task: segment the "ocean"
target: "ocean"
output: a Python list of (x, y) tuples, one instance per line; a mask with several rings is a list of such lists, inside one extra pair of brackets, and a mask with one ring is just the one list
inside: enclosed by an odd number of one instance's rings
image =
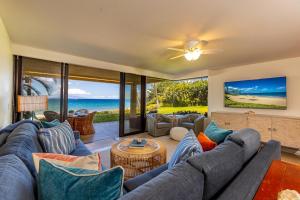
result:
[[(119, 108), (119, 99), (68, 99), (68, 110), (73, 110), (75, 111), (81, 109), (87, 109), (90, 111), (105, 111), (118, 110)], [(60, 108), (60, 99), (49, 99), (48, 102), (48, 110), (59, 112)], [(130, 106), (130, 102), (128, 98), (125, 103), (125, 107), (127, 108)]]

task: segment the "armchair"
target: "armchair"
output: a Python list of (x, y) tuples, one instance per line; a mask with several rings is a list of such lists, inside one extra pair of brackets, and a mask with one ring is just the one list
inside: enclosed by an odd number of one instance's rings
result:
[(78, 131), (81, 135), (88, 135), (96, 133), (93, 125), (93, 120), (96, 113), (97, 112), (92, 112), (94, 113), (90, 113), (84, 116), (69, 117), (68, 120), (70, 123), (73, 129), (74, 130)]
[(54, 111), (44, 111), (44, 114), (46, 121), (50, 122), (56, 119), (59, 120), (60, 120), (60, 114)]
[(204, 121), (205, 117), (202, 115), (198, 114), (188, 114), (178, 119), (178, 126), (187, 128), (188, 130), (192, 129), (195, 133), (197, 135), (201, 132), (199, 131), (204, 131)]
[(148, 114), (147, 117), (147, 126), (149, 134), (155, 137), (166, 135), (168, 135), (170, 132), (171, 127), (172, 129), (173, 123), (173, 119), (165, 115), (159, 114)]

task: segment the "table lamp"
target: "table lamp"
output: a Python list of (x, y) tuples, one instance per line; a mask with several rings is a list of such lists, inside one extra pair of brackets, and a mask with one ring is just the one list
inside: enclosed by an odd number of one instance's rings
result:
[(19, 94), (18, 99), (18, 112), (32, 112), (32, 114), (31, 116), (33, 121), (34, 114), (34, 111), (47, 110), (48, 110), (48, 96), (20, 96)]

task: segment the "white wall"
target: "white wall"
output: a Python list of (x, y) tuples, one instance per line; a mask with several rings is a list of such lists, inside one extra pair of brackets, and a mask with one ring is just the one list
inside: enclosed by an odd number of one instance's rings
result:
[[(258, 63), (254, 64), (235, 67), (225, 69), (221, 70), (210, 70), (208, 74), (208, 103), (209, 113), (216, 111), (243, 112), (251, 110), (258, 114), (270, 114), (274, 115), (295, 116), (300, 117), (300, 57), (292, 58), (262, 63)], [(272, 77), (277, 77), (280, 76), (287, 76), (287, 110), (278, 110), (256, 109), (248, 109), (226, 108), (224, 106), (224, 82), (229, 81), (245, 80), (252, 79)]]
[(12, 91), (13, 63), (13, 57), (10, 46), (10, 40), (2, 20), (0, 17), (0, 127), (2, 127), (10, 123), (11, 123), (12, 105)]

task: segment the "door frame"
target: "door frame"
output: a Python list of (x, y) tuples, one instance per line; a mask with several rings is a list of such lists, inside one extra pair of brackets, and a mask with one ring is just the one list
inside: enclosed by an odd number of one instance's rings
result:
[[(14, 55), (14, 65), (13, 72), (14, 70), (13, 79), (13, 93), (12, 114), (12, 123), (14, 123), (21, 120), (22, 119), (22, 115), (16, 110), (18, 110), (17, 106), (17, 101), (18, 95), (22, 95), (22, 87), (23, 83), (22, 79), (24, 74), (23, 71), (24, 66), (23, 65), (23, 56)], [(61, 121), (65, 121), (67, 117), (68, 103), (68, 64), (64, 63), (60, 63), (61, 71), (60, 70), (61, 75), (60, 77), (61, 81), (60, 98), (60, 115)], [(28, 57), (28, 59), (34, 59), (36, 58), (32, 58)]]
[(130, 135), (132, 135), (145, 132), (146, 123), (146, 119), (145, 115), (146, 111), (146, 76), (136, 75), (139, 76), (140, 76), (141, 82), (141, 111), (140, 109), (141, 121), (140, 119), (141, 130), (135, 131), (129, 133), (125, 133), (125, 99), (125, 92), (126, 78), (126, 74), (128, 73), (120, 72), (120, 95), (119, 100), (120, 98), (119, 109), (119, 136), (122, 137)]

